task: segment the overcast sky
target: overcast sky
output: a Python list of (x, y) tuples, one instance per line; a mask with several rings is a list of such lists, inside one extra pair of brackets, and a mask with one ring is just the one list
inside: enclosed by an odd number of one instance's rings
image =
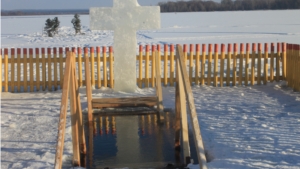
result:
[[(9, 9), (87, 9), (91, 7), (106, 6), (112, 6), (112, 4), (113, 0), (1, 0), (2, 9), (8, 10)], [(169, 0), (138, 0), (139, 4), (142, 5), (157, 5), (159, 1), (160, 2), (165, 2)]]
[[(1, 0), (1, 9), (5, 10), (22, 9), (88, 9), (91, 7), (112, 6), (112, 4), (113, 0)], [(143, 6), (150, 5), (157, 5), (159, 1), (160, 2), (164, 2), (171, 1), (169, 0), (138, 0), (139, 4)], [(177, 0), (170, 0), (172, 1), (176, 1)], [(219, 0), (214, 0), (217, 1), (221, 1)]]

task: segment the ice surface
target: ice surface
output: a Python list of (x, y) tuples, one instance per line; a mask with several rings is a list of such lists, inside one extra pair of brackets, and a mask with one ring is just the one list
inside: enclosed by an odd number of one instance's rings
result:
[(133, 92), (137, 89), (136, 82), (136, 47), (137, 43), (136, 36), (136, 31), (139, 29), (156, 29), (160, 28), (160, 9), (158, 6), (154, 7), (143, 7), (139, 6), (136, 0), (114, 0), (113, 8), (90, 8), (90, 30), (114, 30), (114, 58), (115, 56), (114, 65), (114, 80), (115, 78), (114, 90), (118, 91), (129, 92)]

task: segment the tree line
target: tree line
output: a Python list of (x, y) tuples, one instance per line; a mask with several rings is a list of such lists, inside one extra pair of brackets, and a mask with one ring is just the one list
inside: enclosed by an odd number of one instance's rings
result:
[(66, 9), (68, 10), (1, 10), (1, 16), (15, 16), (32, 15), (64, 15), (77, 13), (80, 14), (89, 14), (89, 10), (84, 10), (78, 9), (80, 10), (73, 9), (75, 10), (70, 10)]
[(174, 2), (170, 1), (166, 2), (162, 2), (158, 4), (161, 8), (161, 12), (186, 12), (207, 11), (226, 11), (249, 10), (268, 10), (291, 9), (300, 9), (300, 0), (222, 0), (220, 3), (212, 1), (192, 0), (190, 1), (180, 1)]

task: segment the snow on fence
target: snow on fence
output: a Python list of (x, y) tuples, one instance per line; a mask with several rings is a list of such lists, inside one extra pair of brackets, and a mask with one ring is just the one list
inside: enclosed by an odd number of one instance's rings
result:
[[(184, 45), (183, 51), (191, 85), (196, 85), (203, 84), (217, 86), (226, 86), (264, 84), (268, 82), (283, 80), (287, 80), (290, 86), (299, 90), (299, 76), (295, 73), (299, 71), (299, 45), (281, 43), (277, 43), (276, 48), (274, 43), (269, 44), (265, 43), (263, 48), (261, 43), (255, 44), (254, 42), (251, 47), (249, 43), (245, 44), (234, 44), (227, 45), (209, 44), (195, 45), (191, 44), (188, 51), (188, 45)], [(66, 60), (65, 53), (71, 50), (76, 52), (76, 68), (78, 75), (78, 80), (79, 86), (85, 86), (84, 60), (84, 56), (89, 56), (91, 65), (91, 84), (97, 88), (104, 87), (113, 87), (113, 59), (113, 47), (108, 48), (104, 47), (92, 47), (83, 49), (79, 47), (77, 48), (28, 48), (14, 48), (1, 50), (1, 55), (1, 76), (2, 82), (1, 87), (4, 92), (22, 92), (45, 90), (52, 91), (62, 87), (63, 79), (63, 73)], [(152, 45), (150, 52), (150, 45), (139, 46), (139, 53), (136, 57), (137, 61), (137, 85), (142, 88), (155, 86), (155, 64), (153, 61), (153, 54), (157, 49), (158, 51), (162, 66), (162, 82), (164, 86), (174, 86), (175, 81), (176, 62), (174, 58), (175, 54), (174, 45), (164, 45), (164, 52), (161, 51), (160, 45)]]

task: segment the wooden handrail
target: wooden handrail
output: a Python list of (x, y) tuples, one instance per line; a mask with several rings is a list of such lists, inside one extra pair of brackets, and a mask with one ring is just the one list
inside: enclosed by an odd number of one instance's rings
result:
[[(185, 66), (184, 59), (183, 51), (181, 46), (177, 45), (176, 63), (177, 62), (179, 63), (177, 69), (180, 71), (178, 71), (181, 76), (178, 76), (179, 85), (179, 90), (181, 89), (180, 88), (184, 88), (185, 93), (188, 106), (188, 112), (190, 116), (192, 124), (192, 128), (197, 155), (199, 163), (201, 169), (207, 169), (207, 164), (206, 160), (204, 147), (199, 124), (198, 120), (195, 106), (194, 101), (194, 99), (190, 84), (187, 71)], [(185, 102), (185, 100), (180, 100), (181, 102)], [(180, 85), (182, 80), (182, 85)], [(184, 123), (183, 120), (182, 123)], [(189, 131), (184, 131), (187, 132)]]

